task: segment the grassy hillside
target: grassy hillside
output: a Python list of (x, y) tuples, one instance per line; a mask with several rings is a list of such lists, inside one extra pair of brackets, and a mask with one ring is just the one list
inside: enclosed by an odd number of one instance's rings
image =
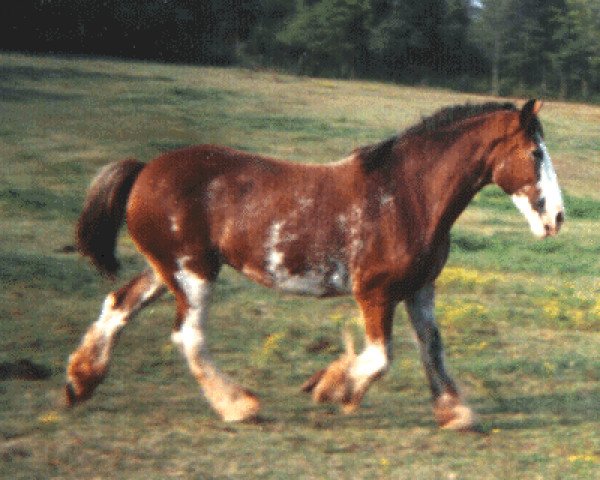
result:
[[(600, 107), (548, 102), (541, 113), (547, 140), (567, 201), (567, 223), (558, 238), (537, 242), (507, 197), (492, 187), (481, 192), (456, 225), (449, 264), (438, 283), (437, 309), (451, 369), (483, 423), (485, 435), (464, 435), (439, 431), (434, 424), (427, 388), (414, 341), (401, 307), (396, 314), (395, 361), (389, 373), (371, 389), (361, 410), (345, 417), (330, 407), (313, 405), (298, 389), (303, 380), (340, 353), (340, 329), (346, 324), (361, 334), (353, 299), (312, 300), (277, 294), (252, 284), (228, 269), (220, 278), (208, 330), (209, 344), (220, 367), (261, 395), (265, 420), (258, 424), (223, 424), (207, 406), (182, 360), (169, 341), (175, 305), (169, 295), (147, 310), (125, 329), (114, 355), (111, 372), (91, 401), (71, 411), (62, 408), (65, 360), (98, 312), (105, 294), (116, 286), (98, 277), (88, 264), (63, 247), (73, 244), (73, 229), (88, 182), (101, 165), (130, 155), (146, 160), (165, 150), (194, 143), (219, 143), (294, 160), (324, 162), (341, 158), (357, 146), (382, 139), (446, 105), (489, 100), (442, 90), (417, 89), (367, 82), (349, 82), (291, 77), (268, 72), (1, 54), (0, 59), (0, 443), (0, 478), (216, 478), (587, 479), (600, 477), (600, 285), (598, 277), (600, 210)], [(118, 247), (124, 266), (119, 282), (124, 282), (143, 265), (125, 234)], [(51, 374), (38, 381), (18, 379), (18, 360), (29, 360)]]

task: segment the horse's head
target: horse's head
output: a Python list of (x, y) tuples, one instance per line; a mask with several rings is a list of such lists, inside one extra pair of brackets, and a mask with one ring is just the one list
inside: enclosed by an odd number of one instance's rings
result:
[(511, 195), (514, 203), (527, 219), (534, 235), (541, 237), (555, 235), (559, 230), (564, 220), (564, 208), (561, 192), (549, 153), (544, 143), (542, 128), (537, 115), (542, 106), (542, 102), (538, 100), (529, 100), (518, 113), (518, 119), (512, 123), (508, 133), (508, 141), (496, 161), (493, 170), (493, 181), (507, 193)]

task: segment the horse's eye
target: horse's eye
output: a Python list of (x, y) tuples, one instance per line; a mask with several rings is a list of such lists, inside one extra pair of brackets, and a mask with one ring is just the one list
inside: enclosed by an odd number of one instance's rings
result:
[(534, 207), (536, 211), (540, 212), (540, 213), (544, 211), (546, 202), (545, 198), (538, 198), (536, 202)]
[(541, 148), (537, 148), (537, 149), (533, 151), (533, 156), (536, 161), (537, 162), (541, 162), (544, 156), (544, 154)]

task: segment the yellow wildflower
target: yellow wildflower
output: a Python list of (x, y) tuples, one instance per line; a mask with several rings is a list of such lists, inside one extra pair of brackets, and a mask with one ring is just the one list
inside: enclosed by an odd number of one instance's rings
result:
[(39, 416), (38, 419), (41, 423), (46, 424), (50, 424), (59, 422), (61, 419), (61, 417), (57, 411), (50, 411), (46, 413)]

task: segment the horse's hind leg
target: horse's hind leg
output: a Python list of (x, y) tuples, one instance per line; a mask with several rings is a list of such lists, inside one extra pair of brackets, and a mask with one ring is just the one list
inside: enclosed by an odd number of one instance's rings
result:
[(445, 369), (443, 347), (440, 334), (434, 318), (434, 287), (430, 283), (418, 291), (410, 298), (406, 300), (406, 308), (418, 339), (422, 360), (430, 386), (434, 402), (434, 411), (439, 425), (443, 428), (457, 430), (471, 430), (476, 428), (476, 418), (470, 408), (464, 404), (452, 379)]
[(190, 370), (201, 386), (206, 397), (211, 405), (225, 421), (240, 421), (252, 418), (257, 415), (260, 405), (256, 396), (233, 381), (219, 371), (210, 359), (203, 330), (204, 324), (207, 319), (213, 286), (213, 282), (207, 279), (207, 275), (200, 273), (203, 269), (195, 268), (185, 262), (179, 262), (181, 268), (174, 274), (177, 305), (177, 320), (172, 337), (173, 341), (186, 357)]
[(146, 270), (123, 287), (109, 294), (105, 299), (101, 313), (97, 321), (92, 324), (84, 336), (78, 349), (70, 355), (67, 370), (66, 399), (68, 406), (90, 398), (94, 390), (102, 381), (107, 372), (112, 348), (116, 340), (118, 333), (134, 315), (151, 302), (159, 297), (167, 289), (159, 277), (151, 270)]

